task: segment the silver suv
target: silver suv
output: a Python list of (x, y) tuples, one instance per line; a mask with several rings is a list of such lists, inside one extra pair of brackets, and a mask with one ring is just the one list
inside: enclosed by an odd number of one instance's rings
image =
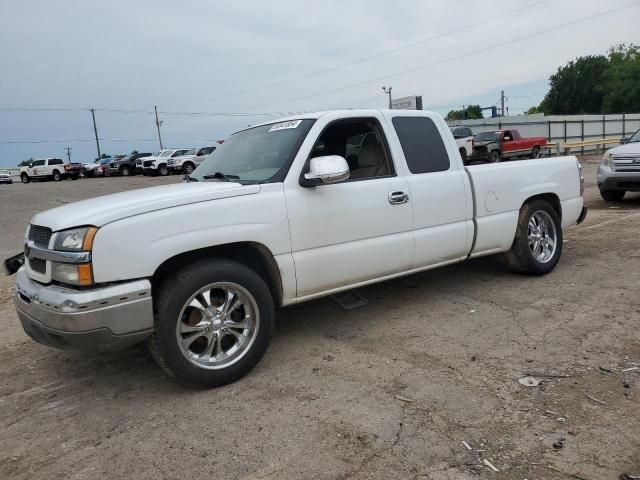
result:
[(609, 150), (605, 153), (597, 174), (597, 182), (602, 198), (607, 201), (621, 201), (627, 191), (640, 191), (640, 129), (630, 137), (622, 140), (622, 144)]

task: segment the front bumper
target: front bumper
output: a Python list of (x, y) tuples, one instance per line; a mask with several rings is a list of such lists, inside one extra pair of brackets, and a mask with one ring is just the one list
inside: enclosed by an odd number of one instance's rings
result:
[(44, 285), (29, 279), (24, 267), (16, 273), (16, 283), (15, 304), (19, 318), (26, 333), (39, 343), (58, 348), (71, 348), (95, 352), (117, 350), (137, 343), (149, 337), (153, 328), (153, 313), (151, 291), (151, 283), (147, 280), (139, 280), (88, 290), (76, 290), (53, 285)]
[(598, 170), (597, 177), (597, 185), (601, 191), (640, 191), (640, 173), (636, 172), (613, 171), (605, 164), (601, 164)]

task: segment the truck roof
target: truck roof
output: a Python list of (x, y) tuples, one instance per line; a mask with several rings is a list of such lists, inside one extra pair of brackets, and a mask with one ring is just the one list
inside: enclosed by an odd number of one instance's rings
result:
[(270, 124), (303, 119), (311, 119), (316, 120), (328, 114), (338, 114), (343, 113), (349, 116), (366, 116), (375, 113), (400, 112), (420, 112), (430, 114), (437, 114), (437, 112), (426, 110), (401, 110), (379, 109), (338, 109), (334, 110), (329, 110), (313, 112), (301, 112), (286, 116), (274, 118), (249, 127), (247, 128), (254, 128), (256, 127)]

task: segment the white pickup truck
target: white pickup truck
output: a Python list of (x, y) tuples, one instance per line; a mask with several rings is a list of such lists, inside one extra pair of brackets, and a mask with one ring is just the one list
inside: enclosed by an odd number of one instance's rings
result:
[[(209, 386), (226, 384), (246, 374), (262, 357), (273, 333), (275, 309), (373, 283), (481, 256), (504, 253), (514, 269), (536, 275), (550, 273), (562, 256), (563, 229), (582, 221), (587, 212), (583, 206), (581, 169), (575, 157), (560, 157), (523, 162), (464, 167), (454, 139), (442, 117), (435, 113), (399, 110), (348, 110), (308, 114), (256, 126), (235, 133), (183, 183), (126, 192), (66, 205), (37, 214), (26, 231), (24, 256), (5, 261), (8, 271), (17, 272), (15, 302), (24, 329), (34, 340), (54, 347), (72, 347), (96, 351), (114, 349), (145, 340), (163, 370), (183, 381)], [(350, 142), (364, 142), (347, 162), (346, 151), (354, 152)]]
[(462, 126), (458, 126), (454, 127), (451, 127), (451, 130), (459, 150), (463, 163), (466, 164), (469, 157), (473, 152), (473, 140), (474, 136), (470, 127)]

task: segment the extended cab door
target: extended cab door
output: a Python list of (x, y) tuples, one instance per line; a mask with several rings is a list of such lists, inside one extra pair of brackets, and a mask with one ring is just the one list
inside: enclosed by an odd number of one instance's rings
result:
[[(392, 157), (382, 127), (383, 117), (377, 113), (367, 117), (344, 118), (344, 113), (332, 120), (331, 116), (321, 117), (311, 130), (296, 159), (284, 184), (297, 284), (297, 297), (301, 298), (405, 271), (410, 268), (413, 255), (413, 245), (411, 200), (406, 179), (398, 173), (396, 159)], [(309, 158), (326, 155), (345, 156), (350, 168), (350, 178), (344, 182), (307, 187), (300, 184), (301, 175), (309, 171)]]
[(441, 118), (407, 112), (390, 112), (391, 120), (401, 147), (408, 170), (407, 179), (412, 200), (415, 242), (415, 253), (412, 269), (418, 269), (464, 258), (470, 252), (473, 236), (473, 201), (469, 181), (455, 149), (456, 145), (447, 127)]

